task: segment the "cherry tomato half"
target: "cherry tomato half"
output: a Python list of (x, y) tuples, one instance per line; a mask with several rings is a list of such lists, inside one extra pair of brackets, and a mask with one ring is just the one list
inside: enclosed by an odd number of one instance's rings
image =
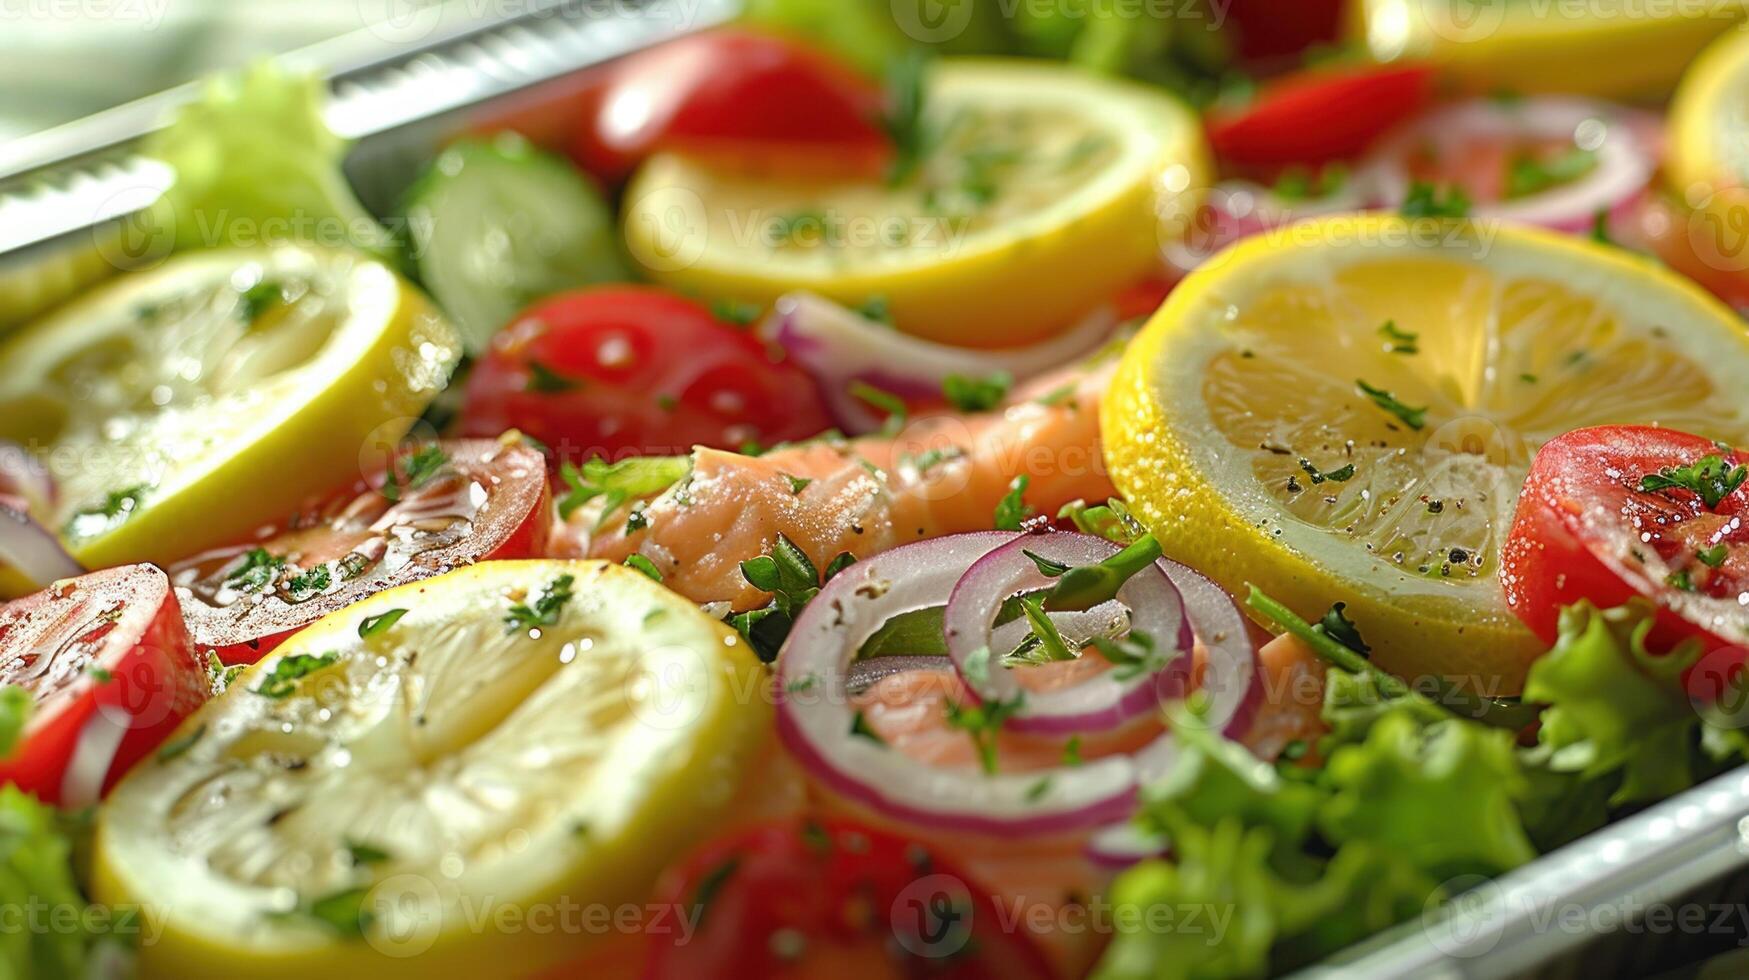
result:
[(193, 637), (201, 652), (213, 651), (227, 664), (253, 663), (300, 629), (324, 615), (386, 589), (444, 573), (459, 566), (487, 560), (534, 557), (542, 553), (551, 529), (551, 508), (544, 456), (526, 443), (455, 439), (401, 450), (388, 466), (277, 526), (264, 529), (256, 540), (194, 556), (169, 569)]
[(1001, 909), (991, 895), (928, 847), (901, 836), (847, 822), (784, 821), (709, 843), (669, 870), (658, 885), (657, 904), (690, 912), (693, 929), (652, 932), (645, 980), (690, 980), (697, 977), (838, 978), (1045, 978), (1052, 975), (1045, 959), (1020, 927), (1004, 929)]
[(1629, 229), (1616, 233), (1630, 246), (1644, 245), (1673, 269), (1684, 274), (1740, 312), (1749, 309), (1749, 229), (1738, 226), (1749, 213), (1749, 194), (1732, 188), (1718, 192), (1725, 198), (1719, 208), (1695, 211), (1661, 194), (1647, 194)]
[(1236, 110), (1212, 110), (1207, 121), (1208, 135), (1217, 156), (1226, 163), (1242, 167), (1272, 168), (1295, 164), (1314, 164), (1357, 156), (1377, 137), (1427, 107), (1433, 95), (1433, 69), (1423, 65), (1363, 65), (1309, 69), (1269, 82), (1251, 103)]
[(165, 573), (147, 564), (107, 569), (57, 583), (49, 589), (0, 606), (0, 684), (18, 685), (30, 693), (33, 703), (22, 732), (10, 756), (0, 761), (0, 782), (10, 782), (48, 802), (71, 807), (92, 804), (133, 765), (151, 752), (204, 701), (211, 685), (184, 626), (178, 604)]
[(705, 305), (650, 287), (614, 286), (575, 291), (538, 303), (498, 335), (469, 378), (461, 428), (465, 435), (495, 435), (513, 427), (547, 444), (559, 459), (580, 461), (595, 455), (614, 460), (629, 454), (680, 455), (699, 445), (734, 450), (752, 441), (763, 445), (815, 436), (831, 425), (816, 386), (800, 368), (774, 360), (772, 351), (750, 334), (717, 319)]
[(678, 151), (741, 163), (797, 169), (878, 173), (892, 151), (882, 126), (883, 100), (881, 88), (820, 52), (788, 39), (734, 27), (695, 34), (630, 56), (612, 65), (606, 83), (585, 93), (583, 119), (571, 147), (574, 160), (609, 183), (622, 179), (643, 159), (658, 151)]
[(1749, 491), (1739, 468), (1749, 457), (1700, 436), (1641, 426), (1603, 426), (1572, 431), (1545, 444), (1534, 459), (1502, 557), (1506, 598), (1516, 614), (1545, 642), (1555, 640), (1560, 608), (1583, 599), (1606, 609), (1643, 595), (1659, 605), (1658, 619), (1648, 641), (1652, 650), (1666, 650), (1691, 637), (1700, 638), (1709, 653), (1749, 641), (1749, 608), (1740, 597), (1749, 595)]

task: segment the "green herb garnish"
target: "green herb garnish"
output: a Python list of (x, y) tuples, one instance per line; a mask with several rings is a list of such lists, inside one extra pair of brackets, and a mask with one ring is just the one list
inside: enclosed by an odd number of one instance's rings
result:
[(246, 552), (240, 565), (225, 577), (225, 585), (236, 591), (246, 593), (260, 592), (272, 586), (287, 563), (285, 559), (274, 555), (263, 548), (255, 547)]
[(633, 553), (624, 560), (624, 565), (637, 570), (656, 582), (661, 583), (664, 579), (663, 574), (651, 560), (642, 554)]
[(897, 395), (862, 381), (855, 381), (850, 384), (847, 390), (851, 396), (884, 412), (886, 417), (881, 430), (882, 434), (889, 437), (895, 436), (903, 429), (908, 417), (908, 411), (905, 402)]
[(1409, 406), (1398, 400), (1390, 391), (1372, 386), (1363, 380), (1357, 378), (1356, 385), (1375, 405), (1396, 417), (1412, 429), (1419, 430), (1425, 426), (1425, 418), (1428, 408), (1424, 407), (1417, 408)]
[(1709, 509), (1716, 508), (1722, 500), (1741, 486), (1749, 472), (1743, 465), (1733, 465), (1720, 455), (1710, 454), (1687, 466), (1662, 468), (1658, 473), (1642, 476), (1638, 489), (1643, 492), (1657, 492), (1669, 489), (1683, 489), (1695, 493)]
[(994, 526), (997, 530), (1020, 531), (1025, 520), (1033, 514), (1033, 509), (1024, 502), (1024, 494), (1030, 483), (1030, 478), (1024, 474), (1015, 477), (1010, 483), (1008, 491), (998, 503), (994, 512)]
[(1386, 350), (1392, 353), (1410, 355), (1419, 354), (1418, 340), (1419, 333), (1404, 331), (1397, 327), (1394, 320), (1388, 320), (1380, 326), (1378, 333), (1387, 341)]
[(1454, 184), (1447, 187), (1442, 197), (1440, 187), (1431, 183), (1416, 181), (1412, 184), (1405, 198), (1398, 211), (1404, 218), (1417, 219), (1431, 218), (1440, 219), (1462, 219), (1469, 215), (1471, 202), (1462, 187)]
[(976, 412), (987, 411), (999, 405), (1013, 385), (1013, 376), (1005, 371), (997, 371), (981, 379), (959, 374), (949, 374), (943, 381), (943, 393), (949, 403), (962, 412)]
[(524, 386), (525, 391), (539, 393), (561, 393), (581, 388), (583, 383), (560, 374), (538, 361), (530, 360), (527, 364), (528, 376)]
[(366, 617), (360, 622), (357, 632), (360, 638), (368, 638), (381, 634), (397, 623), (409, 610), (402, 608), (394, 608), (380, 614)]
[(966, 705), (950, 700), (945, 703), (946, 719), (949, 726), (967, 732), (977, 749), (981, 766), (986, 774), (994, 774), (997, 770), (997, 736), (1007, 720), (1024, 706), (1024, 693), (1017, 693), (1012, 699), (991, 701), (975, 705)]
[(508, 633), (548, 626), (556, 625), (565, 605), (575, 597), (572, 588), (575, 583), (574, 576), (567, 573), (557, 577), (545, 586), (533, 604), (519, 603), (512, 606), (504, 618)]
[(275, 664), (273, 669), (254, 690), (256, 694), (275, 700), (283, 700), (296, 692), (299, 682), (304, 678), (316, 672), (336, 664), (339, 659), (339, 653), (331, 652), (320, 655), (294, 654), (280, 658)]

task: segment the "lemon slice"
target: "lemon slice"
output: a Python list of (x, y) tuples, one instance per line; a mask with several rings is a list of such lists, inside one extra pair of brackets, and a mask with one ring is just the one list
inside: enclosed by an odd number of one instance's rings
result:
[(1252, 582), (1315, 622), (1335, 601), (1345, 602), (1377, 662), (1410, 678), (1441, 674), (1498, 694), (1515, 693), (1540, 646), (1510, 613), (1502, 595), (1498, 557), (1531, 456), (1546, 441), (1573, 428), (1604, 423), (1659, 424), (1737, 443), (1749, 435), (1749, 340), (1739, 320), (1696, 286), (1635, 255), (1575, 238), (1509, 226), (1419, 221), (1374, 215), (1319, 219), (1259, 236), (1221, 255), (1181, 284), (1127, 352), (1102, 409), (1102, 430), (1112, 477), (1171, 554), (1236, 590)]
[(1669, 119), (1669, 151), (1665, 169), (1672, 190), (1692, 209), (1687, 235), (1700, 260), (1718, 271), (1729, 273), (1749, 271), (1749, 144), (1744, 135), (1749, 132), (1749, 33), (1735, 32), (1718, 40), (1688, 69), (1672, 102)]
[(624, 229), (630, 253), (655, 279), (711, 298), (768, 303), (789, 290), (811, 290), (853, 307), (875, 300), (885, 303), (899, 329), (937, 341), (979, 347), (1020, 346), (1055, 333), (1155, 267), (1163, 244), (1181, 235), (1210, 171), (1200, 125), (1188, 108), (1162, 92), (1090, 75), (1066, 66), (999, 60), (951, 60), (939, 63), (928, 78), (925, 123), (929, 148), (911, 175), (898, 183), (812, 179), (718, 169), (675, 155), (657, 155), (642, 168), (627, 191)]
[(101, 808), (96, 845), (96, 890), (105, 902), (143, 903), (163, 920), (163, 936), (140, 950), (144, 975), (167, 977), (280, 977), (521, 976), (588, 950), (633, 908), (640, 918), (628, 928), (657, 927), (640, 903), (661, 866), (713, 826), (770, 727), (763, 668), (736, 634), (637, 571), (602, 562), (488, 562), (384, 593), (324, 618), (243, 674), (120, 784)]
[[(60, 486), (58, 511), (49, 517), (83, 564), (98, 567), (148, 560), (163, 563), (239, 538), (316, 494), (355, 479), (363, 452), (382, 458), (374, 443), (395, 442), (446, 382), (460, 350), (455, 332), (416, 290), (380, 263), (344, 251), (279, 250), (198, 252), (179, 257), (152, 271), (121, 278), (33, 325), (0, 346), (0, 435), (41, 451)], [(20, 586), (0, 579), (0, 595)]]
[(1643, 0), (1590, 0), (1584, 3), (1523, 3), (1510, 0), (1361, 0), (1351, 5), (1352, 34), (1379, 60), (1428, 59), (1444, 67), (1474, 92), (1563, 93), (1621, 97), (1634, 96), (1657, 97), (1668, 93), (1690, 61), (1707, 43), (1742, 19), (1749, 6), (1745, 0), (1715, 0), (1683, 4), (1647, 3)]

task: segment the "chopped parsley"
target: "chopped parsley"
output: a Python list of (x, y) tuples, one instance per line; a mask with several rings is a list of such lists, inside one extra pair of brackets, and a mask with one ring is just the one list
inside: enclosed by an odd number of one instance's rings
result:
[(772, 594), (778, 611), (793, 619), (819, 591), (821, 584), (820, 574), (808, 556), (784, 534), (780, 533), (770, 552), (740, 563), (740, 569), (747, 582), (762, 591)]
[(362, 936), (370, 927), (375, 918), (365, 905), (370, 889), (362, 886), (342, 890), (317, 898), (299, 911), (328, 927), (338, 934), (350, 936)]
[(882, 745), (886, 744), (883, 738), (870, 727), (863, 712), (859, 710), (854, 713), (850, 730), (852, 736), (864, 738)]
[(1695, 555), (1700, 562), (1711, 568), (1718, 569), (1728, 555), (1728, 548), (1723, 542), (1708, 548), (1696, 550)]
[(240, 565), (225, 577), (224, 581), (227, 587), (242, 593), (257, 593), (272, 587), (287, 561), (260, 547), (255, 547), (246, 552)]
[(933, 143), (924, 114), (928, 57), (921, 49), (913, 47), (891, 63), (885, 77), (886, 103), (890, 108), (881, 121), (896, 153), (886, 174), (889, 185), (900, 185), (913, 174)]
[(357, 630), (359, 638), (369, 638), (385, 632), (406, 615), (409, 610), (402, 608), (396, 608), (377, 615), (365, 617), (360, 623)]
[(1161, 670), (1171, 658), (1171, 652), (1157, 650), (1153, 637), (1146, 632), (1137, 630), (1122, 638), (1095, 637), (1092, 642), (1099, 655), (1113, 665), (1112, 677), (1119, 681), (1125, 681)]
[(530, 360), (527, 364), (528, 375), (524, 387), (525, 391), (539, 393), (558, 393), (570, 391), (582, 387), (582, 382), (564, 376), (538, 361)]
[(351, 864), (355, 867), (365, 865), (385, 862), (391, 860), (391, 855), (385, 850), (370, 844), (348, 838), (344, 846)]
[(624, 565), (637, 570), (656, 582), (661, 583), (664, 579), (663, 574), (651, 560), (642, 554), (633, 553), (624, 560)]
[(1372, 648), (1365, 643), (1355, 623), (1345, 616), (1346, 602), (1335, 602), (1320, 620), (1318, 627), (1323, 633), (1342, 645), (1363, 656), (1369, 656)]
[(737, 327), (746, 327), (757, 321), (762, 311), (758, 305), (729, 299), (717, 299), (711, 306), (712, 314), (716, 319)]
[(823, 574), (823, 581), (830, 582), (837, 574), (855, 564), (858, 560), (856, 556), (848, 552), (843, 552), (836, 556), (827, 566)]
[(782, 473), (782, 475), (789, 485), (792, 495), (798, 496), (814, 481), (810, 478), (799, 477), (786, 473)]
[(888, 300), (883, 296), (875, 295), (867, 298), (855, 311), (858, 315), (868, 320), (888, 326), (894, 326), (894, 321), (890, 309)]
[(144, 497), (152, 488), (150, 484), (141, 484), (109, 493), (101, 505), (75, 511), (64, 527), (66, 537), (77, 540), (98, 536), (123, 524), (138, 512)]
[(1054, 578), (1059, 577), (1070, 571), (1072, 566), (1039, 555), (1029, 550), (1023, 550), (1023, 554), (1036, 565), (1041, 574)]
[(239, 295), (238, 309), (246, 323), (252, 324), (268, 310), (284, 301), (283, 287), (277, 280), (263, 279)]
[(113, 675), (110, 670), (96, 666), (91, 666), (86, 669), (85, 673), (101, 684), (108, 683), (113, 679)]
[(1749, 472), (1742, 464), (1734, 466), (1719, 454), (1709, 454), (1692, 464), (1678, 467), (1664, 467), (1658, 473), (1643, 475), (1637, 488), (1643, 492), (1658, 492), (1669, 489), (1683, 489), (1695, 493), (1709, 509), (1715, 508), (1742, 484)]
[(1411, 407), (1400, 401), (1388, 390), (1372, 386), (1362, 379), (1356, 379), (1356, 385), (1375, 405), (1396, 417), (1412, 429), (1417, 430), (1424, 428), (1427, 407)]
[(1038, 802), (1051, 789), (1053, 779), (1049, 776), (1045, 776), (1030, 785), (1024, 795), (1026, 802)]
[(338, 663), (339, 653), (330, 652), (322, 655), (296, 654), (282, 657), (254, 691), (258, 695), (276, 700), (283, 700), (296, 692), (298, 684), (303, 678)]
[(1558, 156), (1545, 160), (1526, 155), (1517, 156), (1509, 163), (1505, 191), (1508, 199), (1532, 196), (1579, 179), (1592, 171), (1597, 163), (1597, 152), (1576, 147), (1570, 147)]
[(1693, 583), (1689, 569), (1684, 568), (1672, 572), (1666, 577), (1665, 583), (1683, 592), (1693, 592), (1698, 591)]
[(390, 501), (400, 501), (404, 488), (408, 490), (418, 489), (433, 479), (448, 462), (448, 456), (435, 442), (421, 446), (406, 457), (401, 465), (402, 475), (398, 477), (395, 466), (391, 465), (386, 475), (382, 493)]
[(613, 464), (594, 456), (579, 467), (568, 462), (561, 464), (560, 477), (569, 489), (558, 505), (561, 518), (567, 520), (576, 510), (598, 497), (602, 498), (604, 506), (600, 518), (595, 526), (598, 531), (612, 515), (630, 499), (659, 493), (685, 478), (690, 468), (688, 457), (682, 456), (631, 457)]
[(1415, 180), (1411, 185), (1405, 199), (1399, 207), (1399, 212), (1403, 217), (1413, 219), (1429, 218), (1442, 219), (1459, 219), (1467, 217), (1470, 213), (1471, 201), (1461, 187), (1454, 184), (1447, 187), (1442, 197), (1439, 185)]
[(1005, 371), (997, 371), (983, 378), (976, 378), (955, 373), (947, 375), (943, 382), (943, 393), (949, 403), (962, 412), (976, 412), (987, 411), (997, 406), (1007, 394), (1014, 382), (1013, 376)]
[(156, 753), (156, 759), (161, 762), (169, 761), (184, 754), (198, 742), (205, 734), (207, 730), (206, 723), (201, 723), (186, 735), (171, 740), (165, 743)]
[(1056, 626), (1044, 610), (1044, 597), (1040, 595), (1031, 595), (1020, 598), (1020, 607), (1031, 629), (1026, 640), (1004, 659), (1009, 663), (1037, 664), (1072, 660), (1077, 658), (1077, 652), (1069, 647)]
[(1302, 458), (1298, 461), (1300, 467), (1310, 478), (1314, 486), (1328, 481), (1335, 482), (1347, 482), (1356, 474), (1356, 467), (1352, 462), (1333, 470), (1321, 471), (1307, 459)]
[(1070, 399), (1078, 389), (1078, 384), (1074, 382), (1068, 382), (1040, 396), (1033, 401), (1037, 404), (1049, 407), (1058, 407)]
[(1283, 170), (1271, 188), (1272, 195), (1283, 201), (1302, 201), (1327, 197), (1339, 191), (1346, 184), (1348, 177), (1347, 168), (1339, 164), (1331, 164), (1320, 169), (1315, 175), (1303, 166), (1291, 166)]
[(1610, 212), (1608, 208), (1600, 207), (1594, 213), (1592, 222), (1589, 232), (1589, 238), (1596, 243), (1606, 245), (1618, 245), (1612, 235), (1610, 227)]
[(511, 606), (504, 618), (508, 634), (556, 624), (566, 604), (576, 596), (572, 589), (575, 583), (575, 577), (567, 573), (557, 577), (547, 584), (532, 604), (518, 603)]
[(287, 589), (295, 595), (300, 597), (325, 592), (332, 584), (332, 572), (329, 565), (325, 563), (315, 566), (292, 577), (286, 584)]
[(1080, 766), (1083, 761), (1081, 751), (1081, 739), (1080, 735), (1073, 735), (1066, 741), (1063, 749), (1062, 760), (1063, 765), (1069, 767)]
[(1015, 477), (1009, 486), (1009, 490), (998, 503), (994, 512), (994, 527), (999, 530), (1020, 531), (1024, 521), (1033, 514), (1033, 509), (1024, 502), (1023, 496), (1030, 482), (1029, 476), (1023, 474)]
[(994, 774), (997, 770), (996, 737), (1008, 719), (1024, 706), (1024, 693), (1017, 693), (1012, 699), (991, 701), (975, 705), (966, 705), (950, 700), (945, 703), (946, 721), (950, 727), (967, 732), (977, 749), (981, 766), (986, 774)]
[(883, 435), (890, 437), (898, 434), (907, 421), (908, 413), (905, 402), (897, 395), (863, 381), (854, 381), (848, 388), (848, 392), (851, 396), (884, 412), (886, 417), (881, 430)]
[(1385, 349), (1391, 353), (1410, 355), (1419, 354), (1418, 333), (1405, 331), (1397, 327), (1394, 320), (1386, 320), (1377, 331), (1387, 342)]

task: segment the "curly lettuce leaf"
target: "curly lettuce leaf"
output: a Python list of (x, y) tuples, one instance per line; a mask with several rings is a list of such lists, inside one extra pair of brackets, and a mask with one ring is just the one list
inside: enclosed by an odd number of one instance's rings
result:
[(73, 878), (71, 844), (60, 828), (55, 810), (11, 785), (0, 788), (0, 906), (18, 910), (42, 909), (47, 922), (68, 922), (70, 909), (82, 928), (25, 928), (4, 930), (0, 937), (0, 977), (81, 977), (95, 937), (81, 926), (87, 905)]
[(1415, 866), (1441, 879), (1464, 873), (1496, 874), (1533, 860), (1537, 854), (1527, 837), (1515, 804), (1527, 790), (1510, 733), (1455, 719), (1428, 724), (1406, 711), (1394, 711), (1373, 722), (1364, 742), (1340, 747), (1328, 759), (1325, 776), (1334, 793), (1320, 813), (1319, 827), (1331, 841), (1367, 840), (1408, 858)]
[(1655, 622), (1653, 606), (1639, 601), (1603, 611), (1583, 601), (1561, 611), (1558, 639), (1549, 652), (1530, 667), (1524, 692), (1525, 700), (1546, 704), (1537, 738), (1550, 769), (1596, 778), (1619, 771), (1623, 778), (1609, 800), (1615, 806), (1660, 799), (1688, 788), (1695, 780), (1689, 757), (1700, 719), (1682, 686), (1681, 675), (1702, 653), (1699, 643), (1690, 642), (1663, 656), (1647, 650), (1645, 640)]
[(1418, 914), (1441, 893), (1437, 883), (1398, 855), (1362, 841), (1343, 845), (1311, 881), (1295, 882), (1278, 875), (1270, 860), (1281, 844), (1272, 830), (1230, 816), (1206, 826), (1170, 806), (1157, 817), (1170, 828), (1174, 859), (1145, 862), (1119, 876), (1111, 894), (1119, 929), (1094, 975), (1105, 980), (1216, 980), (1239, 977), (1261, 977), (1314, 962), (1358, 940)]
[(175, 168), (176, 180), (160, 203), (156, 219), (172, 230), (177, 249), (299, 241), (351, 246), (380, 255), (392, 255), (392, 237), (356, 198), (340, 167), (348, 144), (327, 127), (321, 114), (328, 92), (319, 77), (291, 75), (265, 61), (238, 75), (213, 78), (200, 99), (181, 108), (169, 126), (147, 138), (143, 152)]

